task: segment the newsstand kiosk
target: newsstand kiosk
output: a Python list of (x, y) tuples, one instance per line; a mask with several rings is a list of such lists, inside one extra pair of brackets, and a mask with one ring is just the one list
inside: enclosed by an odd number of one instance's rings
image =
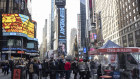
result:
[(27, 79), (26, 73), (26, 69), (25, 65), (17, 65), (13, 68), (11, 76), (12, 78), (13, 79)]

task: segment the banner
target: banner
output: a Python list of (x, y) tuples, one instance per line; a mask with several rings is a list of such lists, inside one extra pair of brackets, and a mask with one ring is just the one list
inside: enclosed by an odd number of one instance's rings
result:
[(66, 55), (67, 49), (67, 48), (66, 44), (67, 46), (66, 41), (67, 43), (66, 38), (66, 22), (64, 21), (66, 21), (65, 17), (66, 19), (65, 12), (65, 8), (59, 8), (59, 13), (60, 11), (59, 16), (59, 21), (58, 34), (58, 45), (59, 43), (58, 47), (59, 47), (62, 54), (65, 55)]

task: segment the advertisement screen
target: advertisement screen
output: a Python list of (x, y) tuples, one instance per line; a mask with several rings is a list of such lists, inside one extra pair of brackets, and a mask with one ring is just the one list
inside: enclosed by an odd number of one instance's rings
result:
[(66, 3), (66, 1), (64, 0), (55, 0), (55, 5), (65, 5)]
[(25, 15), (19, 14), (2, 14), (2, 24), (3, 32), (17, 32), (26, 34), (28, 37), (34, 38), (34, 30), (31, 29), (34, 29), (34, 24), (29, 21), (29, 17)]
[(66, 46), (67, 48), (66, 43), (66, 26), (65, 22), (66, 24), (65, 19), (66, 21), (65, 16), (65, 8), (59, 8), (60, 13), (59, 14), (59, 22), (58, 35), (58, 41), (59, 39), (58, 43), (59, 41), (59, 45), (61, 48), (62, 52), (60, 53), (64, 53), (62, 54), (66, 55), (66, 50), (67, 52), (66, 48), (67, 50)]

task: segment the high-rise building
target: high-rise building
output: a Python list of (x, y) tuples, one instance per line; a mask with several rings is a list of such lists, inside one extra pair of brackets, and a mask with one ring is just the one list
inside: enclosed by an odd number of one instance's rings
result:
[(86, 34), (85, 36), (86, 32), (86, 0), (80, 0), (80, 9), (81, 23), (81, 46), (84, 47), (85, 47), (85, 38)]
[(81, 48), (81, 19), (79, 18), (81, 18), (80, 14), (77, 14), (77, 38), (78, 48)]
[(55, 4), (55, 0), (51, 0), (51, 49), (55, 49), (53, 48), (54, 46), (53, 47), (54, 43), (54, 34), (55, 28), (54, 30), (55, 27), (54, 22), (55, 16), (54, 18), (55, 14), (53, 13), (56, 13), (55, 10), (56, 12), (55, 7), (56, 7)]
[(57, 50), (58, 50), (57, 54), (59, 55), (57, 56), (63, 55), (65, 55), (63, 56), (67, 55), (67, 38), (66, 23), (66, 18), (67, 20), (66, 14), (67, 16), (65, 7), (66, 3), (66, 0), (55, 0), (55, 4), (54, 15), (54, 33), (53, 31), (54, 37), (54, 48), (52, 49)]
[[(98, 27), (102, 29), (102, 35), (105, 42), (108, 40), (111, 40), (120, 45), (124, 47), (139, 47), (140, 45), (139, 36), (140, 36), (139, 32), (140, 33), (139, 29), (140, 23), (140, 11), (139, 0), (126, 0), (128, 1), (121, 0), (115, 1), (117, 0), (107, 0), (103, 1), (101, 0), (97, 0), (96, 3), (96, 13), (99, 13), (99, 17), (98, 22), (100, 19), (100, 22), (99, 27), (97, 24), (97, 28)], [(102, 6), (103, 5), (105, 6)]]
[(70, 53), (68, 54), (74, 56), (75, 54), (73, 48), (74, 50), (75, 37), (76, 39), (77, 33), (77, 29), (76, 28), (72, 28), (71, 30), (70, 39), (70, 51), (69, 49)]
[[(118, 44), (120, 43), (118, 42), (119, 36), (119, 31), (118, 26), (119, 20), (118, 18), (119, 14), (118, 10), (119, 12), (118, 1), (116, 0), (102, 0), (104, 1), (100, 0), (96, 0), (95, 2), (96, 8), (96, 14), (97, 12), (96, 20), (97, 18), (96, 23), (96, 28), (100, 30), (97, 30), (98, 33), (100, 33), (102, 34), (98, 34), (97, 37), (97, 38), (100, 37), (98, 41), (98, 43), (102, 42), (100, 43), (107, 42), (109, 40), (111, 40)], [(102, 38), (103, 36), (103, 40), (101, 40)]]
[(45, 19), (45, 24), (43, 28), (43, 33), (42, 42), (40, 46), (40, 50), (39, 48), (40, 52), (40, 59), (43, 59), (48, 56), (46, 56), (47, 50), (47, 39), (48, 41), (47, 36), (47, 19)]
[(31, 6), (29, 9), (27, 4), (30, 4), (31, 3), (30, 0), (0, 0), (0, 10), (1, 14), (0, 16), (2, 16), (0, 24), (1, 25), (3, 38), (1, 39), (0, 40), (3, 41), (2, 44), (2, 51), (1, 55), (3, 60), (5, 60), (17, 57), (26, 58), (34, 57), (39, 55), (38, 48), (38, 40), (36, 38), (36, 30), (35, 30), (37, 26), (36, 27), (32, 21), (31, 14)]
[(128, 47), (140, 47), (140, 0), (126, 0), (128, 1), (123, 0), (119, 0), (118, 2), (120, 10), (119, 8), (119, 23), (118, 21), (119, 28), (118, 26), (120, 38), (117, 40), (120, 42), (121, 46)]

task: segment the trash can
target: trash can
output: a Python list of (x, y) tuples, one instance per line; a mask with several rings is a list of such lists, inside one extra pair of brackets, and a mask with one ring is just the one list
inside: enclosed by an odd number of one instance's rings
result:
[(26, 67), (23, 65), (18, 65), (14, 67), (12, 71), (11, 77), (13, 78), (11, 79), (27, 79), (26, 74)]

